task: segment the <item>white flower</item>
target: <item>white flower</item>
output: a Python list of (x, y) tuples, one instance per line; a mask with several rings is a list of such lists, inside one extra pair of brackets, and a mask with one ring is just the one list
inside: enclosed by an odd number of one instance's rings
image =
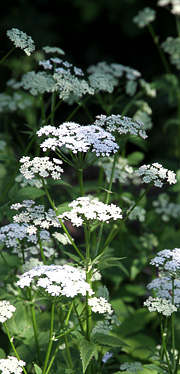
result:
[[(119, 181), (119, 183), (125, 184), (129, 184), (129, 180), (131, 180), (136, 177), (133, 169), (128, 163), (128, 159), (119, 156), (117, 159), (116, 166), (114, 172), (113, 179), (113, 183), (116, 183), (114, 182)], [(109, 184), (110, 181), (113, 164), (113, 157), (109, 156), (111, 157), (104, 157), (99, 160), (98, 159), (97, 165), (102, 167), (106, 176), (106, 179)]]
[(111, 305), (106, 299), (102, 297), (98, 298), (97, 297), (93, 297), (88, 299), (88, 305), (91, 306), (92, 311), (95, 313), (105, 314), (103, 313), (112, 314), (113, 312), (112, 308), (111, 310)]
[(73, 208), (69, 211), (65, 212), (58, 216), (62, 219), (66, 219), (71, 221), (73, 225), (77, 226), (82, 226), (84, 222), (96, 220), (109, 223), (109, 220), (114, 219), (112, 220), (122, 219), (121, 211), (122, 211), (119, 207), (113, 204), (108, 205), (101, 202), (99, 200), (89, 196), (85, 196), (87, 197), (80, 197), (73, 201), (68, 206)]
[(102, 362), (105, 363), (112, 357), (113, 357), (113, 353), (107, 352), (103, 355), (102, 360)]
[(174, 295), (172, 295), (172, 278), (171, 278), (167, 276), (162, 276), (162, 274), (160, 273), (158, 278), (153, 279), (147, 286), (148, 289), (152, 289), (155, 290), (157, 297), (159, 297), (168, 300), (172, 302), (172, 298), (173, 296), (174, 304), (175, 306), (179, 307), (180, 303), (180, 280), (178, 279), (174, 279), (174, 285), (173, 287), (174, 291)]
[(20, 172), (23, 174), (26, 179), (32, 179), (37, 177), (37, 175), (43, 178), (49, 177), (50, 176), (54, 179), (61, 179), (61, 174), (63, 170), (60, 166), (61, 163), (62, 165), (62, 161), (58, 159), (54, 158), (52, 162), (49, 157), (34, 157), (31, 161), (29, 156), (24, 156), (20, 159), (20, 163), (22, 164), (20, 168)]
[(120, 364), (120, 368), (123, 372), (124, 370), (131, 373), (139, 374), (138, 373), (139, 371), (143, 371), (144, 370), (142, 364), (139, 362), (126, 363), (128, 362), (125, 363), (121, 365)]
[(173, 312), (177, 311), (177, 307), (174, 305), (168, 300), (161, 298), (152, 298), (151, 296), (144, 302), (144, 306), (147, 306), (149, 311), (151, 312), (154, 311), (158, 311), (156, 312), (161, 313), (165, 316), (170, 316)]
[(134, 23), (135, 23), (141, 28), (145, 27), (146, 26), (151, 22), (155, 20), (156, 12), (152, 9), (148, 7), (147, 7), (142, 10), (140, 10), (138, 14), (133, 19)]
[(46, 92), (51, 92), (53, 91), (54, 83), (53, 77), (49, 74), (48, 75), (45, 71), (41, 72), (37, 72), (31, 71), (22, 76), (21, 83), (22, 87), (26, 90), (29, 90), (31, 94), (35, 96), (39, 94), (42, 94)]
[(42, 265), (34, 268), (30, 270), (22, 275), (17, 283), (22, 289), (26, 286), (29, 286), (35, 282), (37, 287), (40, 287), (40, 289), (44, 289), (49, 295), (54, 296), (59, 296), (63, 295), (67, 297), (71, 297), (72, 298), (79, 294), (85, 296), (88, 291), (90, 296), (94, 293), (93, 292), (90, 286), (86, 281), (86, 276), (84, 271), (80, 269), (73, 267), (69, 265)]
[(34, 40), (33, 42), (32, 38), (25, 33), (16, 28), (12, 28), (12, 29), (7, 31), (7, 35), (10, 39), (10, 40), (14, 42), (15, 46), (21, 48), (29, 57), (31, 54), (35, 49)]
[(27, 365), (25, 364), (27, 363), (21, 360), (16, 359), (18, 358), (12, 356), (8, 356), (8, 358), (6, 359), (0, 359), (0, 370), (2, 374), (19, 374), (23, 372), (23, 366)]
[(154, 265), (159, 268), (159, 270), (164, 272), (168, 275), (173, 277), (180, 273), (180, 248), (176, 248), (172, 250), (166, 249), (165, 249), (159, 252), (158, 253), (156, 257), (149, 262), (151, 263), (149, 264)]
[(11, 318), (16, 309), (13, 305), (11, 305), (9, 301), (3, 300), (1, 301), (0, 302), (0, 322), (3, 323), (6, 321), (6, 320)]
[(153, 163), (151, 167), (151, 165), (144, 165), (139, 168), (136, 172), (138, 176), (143, 176), (142, 181), (142, 183), (155, 183), (153, 184), (157, 187), (162, 187), (164, 180), (168, 180), (166, 181), (170, 184), (174, 184), (178, 181), (176, 179), (176, 175), (174, 172), (164, 168), (161, 164), (157, 163)]
[(57, 47), (54, 47), (46, 46), (42, 48), (45, 52), (45, 53), (49, 54), (47, 53), (53, 54), (57, 54), (64, 55), (65, 53), (61, 48)]
[(95, 152), (97, 157), (101, 156), (109, 156), (111, 152), (115, 153), (119, 148), (115, 141), (115, 139), (113, 135), (99, 127), (100, 126), (92, 125), (82, 126), (76, 123), (72, 122), (64, 123), (57, 128), (53, 126), (46, 126), (37, 131), (37, 135), (40, 136), (44, 135), (49, 136), (41, 145), (41, 148), (45, 151), (48, 149), (55, 150), (56, 148), (60, 148), (64, 146), (69, 150), (74, 153), (81, 152), (86, 152), (90, 149)]
[[(25, 200), (20, 204), (21, 203), (13, 204), (11, 205), (11, 209), (20, 210), (18, 209), (22, 209), (24, 210), (20, 213), (14, 216), (13, 217), (14, 222), (19, 223), (24, 223), (28, 224), (27, 230), (29, 230), (32, 234), (32, 230), (36, 230), (31, 228), (36, 226), (40, 229), (49, 228), (50, 226), (57, 227), (61, 227), (60, 223), (55, 213), (52, 209), (49, 209), (46, 213), (43, 205), (38, 205), (32, 206), (36, 203), (35, 202), (31, 200)], [(28, 229), (29, 225), (31, 227)]]
[(146, 133), (143, 129), (143, 123), (137, 120), (137, 121), (125, 116), (117, 115), (112, 114), (111, 116), (101, 115), (96, 116), (96, 118), (95, 125), (100, 126), (105, 126), (107, 131), (111, 133), (116, 133), (116, 132), (121, 135), (130, 133), (132, 135), (139, 136), (146, 140), (147, 136)]

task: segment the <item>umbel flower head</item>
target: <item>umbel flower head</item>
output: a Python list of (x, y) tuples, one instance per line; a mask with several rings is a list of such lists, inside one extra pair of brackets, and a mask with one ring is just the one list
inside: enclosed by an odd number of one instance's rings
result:
[(24, 32), (23, 32), (16, 28), (12, 28), (12, 29), (7, 31), (7, 35), (10, 39), (13, 43), (14, 41), (15, 46), (21, 48), (29, 57), (31, 54), (35, 49), (35, 47), (33, 39)]
[(26, 364), (26, 362), (19, 360), (15, 357), (11, 356), (7, 356), (7, 358), (5, 359), (0, 359), (0, 368), (1, 374), (21, 374), (23, 370), (23, 366), (27, 365)]
[(140, 28), (142, 28), (146, 26), (151, 22), (155, 20), (156, 14), (155, 10), (152, 9), (148, 7), (147, 7), (142, 10), (140, 10), (138, 14), (133, 18), (133, 22), (137, 24)]
[(153, 279), (147, 286), (147, 288), (151, 290), (152, 288), (155, 292), (157, 297), (165, 299), (170, 301), (171, 303), (173, 297), (173, 304), (178, 307), (179, 307), (180, 303), (180, 280), (178, 279), (174, 279), (174, 283), (172, 288), (172, 278), (169, 276), (162, 276), (162, 274), (160, 273), (158, 278)]
[(165, 316), (170, 316), (173, 312), (177, 311), (177, 307), (174, 305), (168, 300), (161, 298), (154, 298), (150, 296), (144, 303), (144, 306), (147, 306), (149, 311), (151, 312), (154, 311), (158, 311), (156, 312), (161, 313)]
[(164, 273), (168, 276), (173, 277), (178, 277), (176, 276), (180, 274), (180, 248), (174, 248), (173, 250), (167, 249), (161, 250), (163, 251), (158, 252), (157, 256), (153, 258), (150, 262), (151, 265), (155, 265), (160, 271)]
[(121, 208), (113, 204), (108, 205), (103, 203), (97, 199), (90, 196), (85, 196), (87, 197), (80, 197), (73, 201), (69, 204), (69, 207), (72, 207), (71, 211), (67, 211), (58, 216), (61, 217), (59, 218), (70, 220), (72, 224), (78, 227), (83, 225), (83, 223), (88, 221), (89, 223), (95, 220), (97, 220), (101, 222), (105, 222), (110, 223), (108, 222), (112, 219), (113, 220), (122, 219), (122, 217), (121, 212), (122, 212)]
[(112, 308), (111, 310), (111, 305), (106, 299), (102, 297), (98, 298), (97, 297), (93, 297), (88, 299), (88, 305), (91, 306), (91, 310), (95, 313), (103, 314), (107, 313), (108, 314), (112, 314), (113, 312)]
[(6, 320), (11, 318), (16, 309), (13, 305), (11, 305), (9, 301), (3, 300), (1, 301), (0, 302), (0, 322), (3, 323), (6, 321)]
[(121, 135), (124, 134), (129, 134), (137, 136), (139, 136), (144, 139), (148, 138), (147, 137), (146, 133), (143, 129), (143, 123), (137, 120), (133, 120), (130, 118), (125, 116), (117, 115), (112, 114), (111, 116), (101, 115), (96, 116), (96, 118), (95, 125), (100, 126), (105, 126), (106, 130), (111, 133), (117, 133)]
[(55, 227), (61, 227), (60, 223), (55, 213), (52, 209), (49, 209), (46, 213), (43, 205), (38, 205), (32, 206), (36, 203), (32, 200), (25, 200), (21, 203), (16, 203), (11, 205), (11, 209), (18, 210), (22, 210), (23, 211), (13, 217), (14, 222), (17, 223), (24, 223), (28, 224), (27, 231), (29, 234), (33, 234), (37, 232), (37, 228), (42, 229), (47, 229), (52, 226)]
[(31, 161), (29, 156), (23, 156), (20, 160), (21, 166), (19, 170), (23, 174), (26, 179), (30, 179), (30, 180), (39, 176), (43, 178), (49, 177), (51, 176), (54, 180), (59, 179), (61, 179), (61, 174), (63, 170), (60, 165), (63, 163), (60, 159), (53, 158), (52, 162), (49, 157), (34, 157)]
[(75, 154), (78, 152), (87, 152), (90, 150), (95, 153), (97, 157), (101, 156), (108, 156), (112, 153), (116, 153), (119, 148), (115, 141), (114, 136), (100, 127), (96, 125), (92, 125), (82, 126), (76, 123), (72, 122), (66, 122), (61, 125), (57, 128), (53, 126), (48, 125), (41, 128), (37, 131), (37, 135), (40, 136), (44, 135), (48, 138), (41, 143), (41, 147), (45, 152), (48, 148), (54, 151), (64, 146), (70, 151)]
[(42, 265), (34, 268), (30, 270), (22, 275), (17, 283), (22, 289), (26, 286), (29, 287), (30, 285), (35, 283), (36, 287), (41, 288), (39, 289), (46, 291), (48, 295), (55, 296), (64, 296), (72, 298), (79, 294), (85, 296), (88, 291), (90, 296), (94, 293), (93, 292), (90, 286), (86, 281), (86, 275), (84, 271), (69, 265)]
[(162, 187), (164, 181), (167, 181), (171, 186), (171, 184), (175, 184), (177, 182), (176, 178), (176, 174), (172, 171), (165, 168), (160, 164), (158, 163), (153, 163), (151, 167), (151, 165), (144, 165), (139, 168), (136, 172), (138, 176), (143, 176), (142, 181), (142, 182), (147, 183), (152, 183), (157, 187)]

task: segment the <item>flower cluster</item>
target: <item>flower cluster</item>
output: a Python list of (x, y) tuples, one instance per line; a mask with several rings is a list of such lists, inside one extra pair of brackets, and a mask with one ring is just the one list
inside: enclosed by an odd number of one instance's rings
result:
[(90, 296), (94, 293), (93, 292), (89, 284), (85, 280), (86, 276), (84, 271), (76, 268), (69, 265), (42, 265), (36, 267), (21, 275), (20, 279), (17, 283), (21, 288), (28, 287), (32, 284), (34, 284), (42, 290), (42, 289), (52, 296), (64, 296), (72, 298), (79, 294), (85, 296), (88, 291)]
[(106, 130), (111, 133), (119, 132), (117, 133), (121, 135), (130, 133), (129, 134), (137, 136), (139, 135), (141, 138), (146, 139), (147, 137), (146, 132), (142, 129), (143, 127), (143, 123), (139, 121), (134, 121), (130, 118), (125, 116), (117, 115), (105, 116), (107, 115), (98, 115), (96, 118), (95, 125), (100, 126), (105, 126)]
[(16, 92), (12, 94), (14, 95), (10, 95), (6, 93), (1, 93), (0, 96), (0, 113), (14, 112), (18, 110), (21, 110), (26, 109), (26, 108), (31, 106), (32, 104), (32, 102), (27, 98), (23, 95), (19, 93)]
[(61, 174), (63, 170), (60, 165), (63, 162), (60, 160), (55, 158), (54, 157), (52, 162), (49, 157), (34, 157), (31, 161), (29, 156), (24, 156), (19, 160), (21, 164), (22, 164), (19, 170), (23, 174), (26, 179), (33, 179), (33, 178), (38, 176), (38, 175), (43, 178), (50, 177), (50, 176), (54, 179), (61, 179)]
[(154, 265), (159, 268), (160, 271), (162, 271), (171, 277), (176, 277), (178, 273), (179, 275), (180, 273), (180, 248), (174, 248), (173, 250), (167, 249), (161, 250), (163, 251), (158, 252), (157, 256), (152, 259), (150, 263), (152, 265)]
[(25, 33), (16, 28), (12, 28), (12, 29), (7, 31), (7, 35), (10, 39), (13, 43), (14, 41), (15, 46), (21, 48), (29, 57), (31, 54), (35, 49), (34, 40), (33, 42), (32, 38)]
[(151, 167), (151, 165), (144, 165), (139, 168), (136, 172), (138, 176), (143, 176), (142, 181), (142, 182), (147, 183), (155, 183), (153, 184), (157, 187), (162, 187), (163, 183), (164, 179), (165, 180), (171, 185), (171, 184), (175, 184), (177, 182), (176, 178), (176, 174), (172, 171), (165, 168), (160, 164), (158, 163), (153, 163)]
[(160, 0), (156, 3), (158, 4), (156, 5), (163, 6), (161, 7), (166, 6), (170, 4), (172, 6), (171, 13), (176, 15), (180, 15), (180, 1), (178, 0)]
[(57, 54), (64, 55), (65, 53), (62, 49), (58, 47), (45, 46), (42, 48), (45, 53), (50, 54)]
[(61, 227), (60, 223), (55, 213), (52, 209), (49, 209), (46, 213), (43, 205), (32, 206), (36, 203), (32, 200), (25, 200), (21, 203), (11, 204), (11, 209), (18, 210), (23, 208), (23, 211), (13, 217), (15, 223), (24, 223), (28, 224), (27, 231), (30, 235), (36, 233), (37, 231), (37, 226), (41, 229), (47, 229), (51, 226), (56, 227)]
[[(28, 224), (24, 223), (18, 224), (20, 223), (11, 223), (0, 228), (0, 242), (5, 244), (7, 248), (13, 248), (13, 252), (17, 253), (17, 251), (20, 247), (20, 242), (26, 239), (29, 244), (29, 242), (32, 244), (37, 244), (38, 240), (38, 238), (36, 234), (31, 234), (28, 229)], [(48, 231), (46, 230), (41, 230), (39, 234), (41, 240), (48, 241), (50, 240), (50, 235)]]
[(1, 374), (21, 374), (23, 370), (23, 366), (27, 365), (26, 364), (26, 362), (19, 360), (15, 357), (11, 356), (7, 356), (7, 359), (0, 359), (0, 368)]
[(158, 311), (156, 312), (161, 313), (165, 316), (170, 316), (172, 313), (177, 311), (177, 307), (174, 305), (168, 300), (161, 298), (155, 297), (157, 298), (152, 298), (151, 296), (144, 302), (144, 306), (147, 306), (149, 311), (151, 312), (154, 311)]
[(116, 153), (118, 149), (118, 145), (116, 144), (114, 136), (100, 127), (96, 125), (92, 125), (82, 126), (76, 123), (72, 122), (64, 123), (57, 128), (53, 126), (44, 126), (38, 130), (37, 135), (39, 136), (46, 135), (48, 138), (41, 143), (41, 148), (45, 151), (48, 149), (55, 151), (56, 148), (60, 148), (64, 146), (69, 150), (76, 154), (78, 152), (86, 152), (90, 149), (95, 152), (97, 157), (101, 156), (109, 156), (112, 152)]
[(180, 204), (177, 204), (169, 201), (170, 199), (170, 197), (165, 193), (158, 195), (158, 199), (159, 200), (153, 201), (153, 205), (155, 208), (156, 213), (160, 214), (161, 215), (161, 219), (165, 222), (167, 222), (172, 218), (178, 219), (180, 216)]
[[(171, 302), (172, 302), (172, 298), (173, 296), (173, 301), (175, 306), (179, 307), (180, 303), (180, 280), (178, 279), (174, 279), (173, 291), (172, 288), (172, 278), (171, 278), (167, 276), (162, 276), (162, 274), (159, 274), (159, 277), (152, 280), (147, 286), (147, 288), (151, 290), (152, 288), (156, 293), (157, 297), (165, 299), (170, 301)], [(174, 292), (174, 296), (173, 294)]]
[(124, 363), (120, 365), (120, 369), (123, 371), (126, 371), (130, 373), (138, 374), (139, 371), (144, 371), (142, 364), (140, 362), (126, 363), (128, 362)]
[[(119, 80), (119, 78), (123, 77), (124, 74), (126, 79), (125, 87), (126, 93), (132, 95), (132, 87), (133, 85), (133, 90), (134, 92), (134, 88), (136, 92), (137, 84), (137, 79), (141, 76), (140, 72), (130, 67), (115, 63), (107, 64), (107, 63), (103, 61), (104, 62), (100, 62), (96, 65), (93, 65), (88, 67), (87, 72), (89, 73), (89, 77), (88, 77), (90, 84), (94, 89), (96, 91), (100, 91), (100, 90), (112, 93), (115, 87), (118, 86)], [(130, 85), (131, 87), (128, 86)]]
[(80, 197), (70, 203), (68, 206), (72, 208), (71, 211), (67, 211), (58, 216), (61, 217), (59, 218), (70, 220), (72, 224), (78, 227), (78, 226), (82, 226), (84, 222), (96, 220), (103, 222), (109, 223), (109, 222), (112, 218), (113, 220), (122, 219), (121, 211), (122, 211), (120, 208), (113, 204), (108, 205), (101, 202), (98, 199), (88, 196), (84, 197)]
[(161, 45), (164, 51), (169, 54), (171, 63), (175, 65), (177, 69), (180, 69), (180, 40), (178, 36), (178, 38), (168, 37)]
[(71, 73), (70, 69), (58, 68), (57, 67), (56, 72), (53, 76), (55, 83), (53, 90), (53, 91), (57, 91), (59, 94), (59, 98), (65, 100), (72, 99), (72, 96), (75, 100), (79, 100), (83, 95), (87, 94), (92, 95), (94, 94), (94, 90), (85, 79), (80, 78), (79, 75), (83, 75), (84, 74), (79, 72), (82, 70), (75, 67), (74, 69), (74, 73)]
[[(116, 165), (114, 172), (113, 179), (113, 183), (116, 183), (114, 182), (119, 181), (119, 183), (125, 184), (129, 184), (129, 180), (131, 180), (136, 177), (133, 169), (128, 163), (128, 159), (119, 156), (117, 160)], [(103, 169), (105, 173), (107, 182), (109, 183), (110, 182), (111, 174), (113, 166), (113, 157), (105, 157), (97, 161), (98, 166), (102, 166)]]
[[(20, 185), (21, 187), (25, 187), (29, 186), (39, 188), (39, 189), (43, 187), (43, 183), (42, 180), (35, 178), (31, 179), (33, 180), (27, 179), (23, 176), (25, 175), (19, 174), (15, 179), (16, 182), (21, 184)], [(46, 180), (44, 182), (46, 185)]]
[(39, 94), (42, 94), (46, 92), (52, 92), (54, 87), (54, 81), (51, 75), (50, 75), (43, 71), (44, 72), (38, 72), (30, 71), (22, 76), (21, 82), (21, 86), (26, 90), (29, 90), (30, 93), (35, 96)]
[(144, 8), (144, 9), (139, 11), (137, 15), (133, 18), (134, 24), (135, 22), (138, 26), (138, 27), (142, 28), (146, 26), (150, 23), (155, 20), (156, 14), (156, 12), (152, 9), (148, 7)]
[(9, 301), (3, 300), (1, 301), (0, 302), (0, 322), (3, 323), (6, 321), (6, 320), (11, 318), (16, 309), (13, 305), (11, 305)]
[(111, 305), (106, 299), (102, 297), (98, 298), (97, 297), (93, 297), (88, 299), (88, 305), (91, 306), (91, 309), (94, 313), (105, 314), (103, 313), (112, 314), (113, 312), (112, 308), (111, 310)]

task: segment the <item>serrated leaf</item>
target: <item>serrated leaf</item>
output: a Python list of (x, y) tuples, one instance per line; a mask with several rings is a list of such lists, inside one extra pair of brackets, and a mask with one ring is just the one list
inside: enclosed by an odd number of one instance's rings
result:
[(34, 364), (35, 372), (37, 374), (41, 374), (42, 372), (42, 370), (37, 364), (33, 363)]
[(120, 260), (125, 259), (125, 257), (120, 258), (114, 257), (110, 257), (106, 256), (108, 257), (102, 257), (98, 264), (98, 268), (102, 270), (103, 269), (111, 267), (121, 267), (122, 263), (121, 265)]
[(101, 345), (109, 346), (114, 347), (128, 347), (128, 345), (120, 339), (119, 338), (114, 336), (101, 333), (94, 333), (93, 336), (93, 340), (95, 340), (95, 342)]
[(92, 342), (86, 341), (88, 340), (82, 339), (79, 345), (80, 353), (81, 360), (82, 358), (83, 374), (84, 374), (89, 363), (91, 359), (96, 351), (96, 345)]
[(76, 262), (79, 263), (81, 261), (80, 257), (77, 256), (73, 254), (68, 251), (63, 251), (64, 254), (66, 254)]

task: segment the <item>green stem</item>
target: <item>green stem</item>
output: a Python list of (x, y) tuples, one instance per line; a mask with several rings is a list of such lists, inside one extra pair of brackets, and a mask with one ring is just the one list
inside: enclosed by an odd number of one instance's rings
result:
[(30, 305), (31, 316), (33, 327), (35, 341), (37, 353), (39, 363), (41, 366), (41, 358), (39, 345), (38, 338), (37, 326), (36, 322), (35, 311), (34, 305), (32, 301), (31, 289), (29, 289), (29, 294), (31, 302)]
[[(10, 343), (13, 350), (17, 359), (20, 360), (20, 358), (14, 345), (13, 340), (10, 335), (8, 328), (6, 324), (6, 322), (4, 322), (5, 329)], [(25, 374), (27, 374), (27, 372), (25, 368), (23, 367), (22, 366), (24, 373)]]
[[(176, 314), (172, 313), (171, 317), (171, 321), (172, 337), (172, 345), (173, 361), (173, 373), (175, 373), (175, 315)], [(172, 303), (174, 306), (174, 278), (172, 278)]]
[(151, 24), (148, 24), (148, 28), (155, 44), (156, 46), (161, 59), (165, 70), (167, 74), (171, 74), (171, 71), (165, 56), (163, 51), (162, 50), (160, 46), (158, 37), (156, 36), (153, 28)]
[(51, 316), (50, 327), (49, 338), (49, 342), (46, 354), (44, 365), (42, 372), (42, 374), (45, 374), (46, 372), (46, 370), (49, 358), (51, 351), (53, 341), (52, 337), (53, 339), (53, 332), (54, 316), (55, 304), (56, 303), (52, 302), (51, 311)]
[(162, 342), (163, 348), (167, 363), (169, 371), (169, 374), (172, 374), (172, 371), (169, 359), (167, 350), (166, 345), (166, 334), (164, 332), (162, 321), (162, 317), (160, 320), (160, 326), (161, 332)]
[(40, 234), (38, 230), (37, 232), (38, 242), (40, 249), (41, 256), (43, 261), (43, 264), (46, 265), (47, 263), (44, 253), (41, 240), (40, 238)]
[(6, 55), (0, 60), (0, 64), (4, 62), (4, 60), (16, 49), (15, 45), (10, 51), (8, 51)]
[(147, 193), (151, 187), (151, 183), (138, 199), (133, 205), (122, 221), (120, 223), (118, 227), (113, 228), (108, 237), (104, 245), (104, 247), (102, 251), (101, 250), (101, 254), (105, 249), (111, 242), (112, 241), (119, 231), (122, 225), (125, 223), (129, 216), (140, 201)]
[[(19, 168), (19, 163), (15, 170), (10, 179), (5, 189), (4, 190), (4, 191), (0, 198), (0, 203), (3, 200), (9, 190), (11, 186), (14, 181), (16, 175)], [(27, 154), (33, 143), (36, 138), (36, 136), (34, 136), (31, 140), (26, 149), (24, 153), (24, 155), (28, 155)]]
[[(110, 180), (108, 188), (108, 191), (106, 193), (105, 204), (107, 204), (109, 203), (110, 193), (111, 193), (113, 180), (115, 169), (116, 164), (118, 156), (118, 153), (115, 153), (114, 157), (113, 164), (111, 172)], [(98, 240), (95, 252), (95, 257), (98, 254), (101, 242), (102, 235), (103, 231), (104, 223), (102, 223), (100, 227), (99, 233), (98, 236)]]
[(66, 227), (61, 219), (60, 217), (59, 219), (59, 215), (53, 201), (52, 200), (48, 190), (45, 183), (44, 182), (43, 178), (42, 180), (43, 186), (46, 193), (48, 199), (57, 217), (58, 218), (61, 225), (64, 231), (68, 237), (68, 238), (76, 251), (80, 257), (83, 261), (84, 262), (85, 262), (85, 258), (84, 257), (79, 250), (73, 240)]

